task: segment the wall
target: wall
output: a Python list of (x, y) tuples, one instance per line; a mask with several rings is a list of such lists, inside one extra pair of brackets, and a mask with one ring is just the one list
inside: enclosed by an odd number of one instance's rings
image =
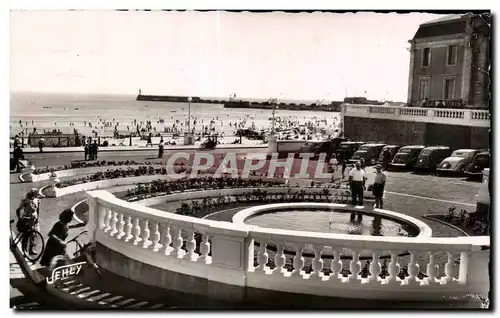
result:
[(443, 98), (444, 76), (456, 76), (455, 97), (454, 99), (460, 99), (462, 92), (462, 74), (465, 48), (463, 44), (460, 45), (458, 44), (456, 65), (452, 66), (446, 66), (448, 45), (432, 47), (431, 50), (431, 62), (429, 67), (421, 67), (423, 47), (416, 49), (414, 55), (414, 64), (412, 86), (412, 103), (416, 105), (419, 101), (419, 94), (420, 76), (430, 76), (429, 100), (439, 100)]
[(345, 136), (349, 138), (364, 141), (383, 141), (384, 143), (406, 145), (414, 144), (433, 145), (445, 145), (454, 148), (489, 148), (488, 128), (484, 127), (472, 127), (427, 123), (403, 121), (383, 119), (352, 117), (345, 116)]

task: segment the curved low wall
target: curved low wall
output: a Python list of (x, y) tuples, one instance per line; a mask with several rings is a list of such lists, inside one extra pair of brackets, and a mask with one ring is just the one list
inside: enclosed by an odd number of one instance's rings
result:
[(327, 209), (343, 212), (360, 212), (372, 215), (376, 215), (400, 221), (411, 225), (419, 230), (419, 235), (415, 238), (428, 237), (432, 237), (432, 229), (425, 223), (417, 219), (407, 215), (387, 210), (378, 209), (374, 209), (368, 206), (353, 206), (345, 204), (327, 203), (311, 203), (305, 202), (303, 203), (279, 203), (262, 205), (248, 208), (241, 211), (235, 214), (232, 219), (233, 223), (243, 225), (245, 225), (245, 220), (251, 217), (251, 216), (265, 212), (271, 212), (285, 208), (290, 209), (296, 208)]
[[(133, 165), (111, 166), (99, 166), (95, 167), (79, 168), (63, 170), (54, 171), (58, 178), (66, 177), (70, 177), (82, 175), (88, 175), (109, 170), (124, 169), (132, 168), (134, 169), (139, 167), (144, 166), (162, 167), (162, 165), (148, 165), (143, 164), (139, 165)], [(48, 173), (36, 174), (30, 173), (22, 174), (20, 177), (23, 182), (37, 182), (50, 179), (52, 172), (46, 172)]]
[[(200, 219), (160, 211), (134, 203), (122, 201), (106, 191), (89, 191), (89, 226), (93, 228), (94, 240), (98, 243), (97, 262), (105, 268), (119, 275), (144, 283), (170, 289), (189, 289), (193, 292), (204, 293), (207, 297), (237, 301), (245, 301), (252, 290), (264, 290), (270, 292), (315, 295), (315, 296), (372, 299), (392, 299), (441, 300), (447, 296), (461, 296), (471, 293), (487, 294), (489, 287), (488, 265), (490, 237), (464, 237), (448, 238), (426, 237), (419, 238), (395, 237), (372, 237), (258, 228), (246, 225)], [(360, 251), (371, 251), (372, 257), (368, 276), (361, 276)], [(384, 278), (379, 275), (382, 271), (380, 257), (382, 253), (389, 254), (388, 273)], [(302, 257), (305, 245), (313, 246), (315, 257), (311, 260)], [(326, 263), (321, 257), (326, 246), (333, 252), (334, 259)], [(273, 263), (266, 248), (269, 243), (277, 247)], [(287, 260), (283, 252), (285, 248), (295, 250), (295, 258)], [(408, 267), (408, 275), (403, 278), (398, 277), (402, 265)], [(409, 251), (409, 257), (404, 259), (398, 256), (398, 251)], [(304, 271), (306, 262), (310, 262), (313, 270), (309, 274)], [(339, 258), (346, 252), (351, 256), (350, 262)], [(443, 256), (445, 261), (440, 269), (437, 258)], [(416, 277), (421, 270), (427, 277)], [(343, 275), (343, 269), (349, 270), (351, 274)], [(285, 269), (285, 263), (292, 268)]]

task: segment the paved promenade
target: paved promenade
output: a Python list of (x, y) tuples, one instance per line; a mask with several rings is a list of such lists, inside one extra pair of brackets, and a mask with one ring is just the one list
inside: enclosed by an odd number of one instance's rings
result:
[[(432, 227), (434, 236), (457, 236), (461, 234), (445, 226), (438, 223), (423, 219), (422, 216), (429, 213), (438, 213), (445, 214), (450, 206), (470, 211), (475, 210), (475, 197), (480, 187), (480, 183), (466, 181), (460, 178), (446, 177), (439, 177), (428, 175), (416, 175), (409, 172), (387, 172), (387, 177), (385, 208), (394, 211), (403, 213), (421, 219)], [(59, 213), (86, 197), (84, 193), (76, 193), (58, 198), (43, 198), (41, 202), (40, 227), (42, 235), (47, 235), (53, 225), (58, 219)], [(83, 153), (70, 152), (66, 153), (52, 153), (46, 152), (42, 154), (37, 153), (27, 154), (27, 159), (31, 160), (37, 167), (64, 165), (74, 160), (82, 160)], [(10, 218), (14, 218), (16, 208), (29, 189), (35, 187), (39, 188), (50, 181), (42, 181), (34, 183), (19, 183), (18, 174), (12, 173), (11, 178), (10, 193), (11, 197)], [(156, 159), (157, 148), (152, 150), (109, 152), (101, 152), (98, 160), (129, 160), (142, 161)], [(265, 148), (242, 148), (237, 149), (237, 153), (256, 152), (266, 152)], [(165, 157), (167, 157), (180, 149), (166, 149)], [(20, 295), (15, 289), (11, 288), (11, 298)], [(367, 173), (372, 179), (374, 172), (373, 168), (367, 168)], [(78, 233), (80, 229), (70, 231), (70, 237)], [(218, 148), (215, 152), (226, 152), (230, 150)], [(197, 149), (192, 149), (187, 152), (195, 152)]]

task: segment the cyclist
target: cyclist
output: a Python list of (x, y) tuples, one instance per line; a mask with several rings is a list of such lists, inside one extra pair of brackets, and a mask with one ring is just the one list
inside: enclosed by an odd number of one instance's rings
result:
[(74, 225), (69, 225), (73, 219), (74, 213), (71, 209), (65, 209), (59, 216), (59, 221), (55, 223), (48, 235), (49, 236), (45, 250), (39, 263), (43, 266), (49, 266), (53, 257), (66, 254), (66, 244), (65, 240), (67, 239), (69, 229), (85, 226), (86, 225), (81, 223)]
[[(26, 233), (30, 230), (34, 230), (39, 231), (39, 226), (38, 222), (39, 216), (40, 202), (38, 198), (39, 194), (38, 189), (32, 188), (27, 194), (25, 198), (21, 202), (20, 206), (17, 208), (16, 212), (18, 220), (17, 224), (17, 228), (19, 233)], [(34, 236), (33, 236), (23, 238), (22, 243), (22, 247), (24, 251), (28, 251), (29, 255), (36, 255), (36, 252), (33, 250), (35, 246)], [(23, 210), (23, 214), (21, 214), (21, 210)]]

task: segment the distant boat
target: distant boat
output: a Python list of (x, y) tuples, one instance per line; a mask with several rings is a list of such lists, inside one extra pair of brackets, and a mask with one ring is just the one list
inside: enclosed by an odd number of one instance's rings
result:
[(176, 110), (171, 110), (172, 113), (176, 113)]
[(75, 108), (74, 110), (79, 110), (79, 108)]
[(43, 108), (47, 109), (51, 109), (53, 107), (47, 106), (43, 106)]

